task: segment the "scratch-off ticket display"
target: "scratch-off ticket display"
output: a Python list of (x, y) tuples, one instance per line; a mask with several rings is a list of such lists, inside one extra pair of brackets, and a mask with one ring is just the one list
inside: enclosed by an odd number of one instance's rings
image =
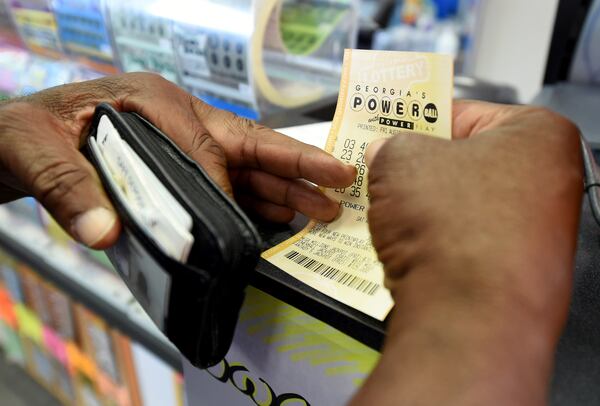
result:
[(113, 59), (113, 52), (107, 27), (103, 12), (101, 0), (55, 0), (53, 4), (59, 32), (62, 44), (66, 51), (72, 54), (85, 56), (97, 61), (108, 63), (112, 63)]
[(126, 72), (144, 71), (158, 73), (168, 80), (177, 83), (178, 75), (175, 54), (172, 41), (172, 21), (146, 11), (150, 2), (143, 0), (129, 1), (125, 3), (118, 0), (111, 0), (109, 3), (108, 12), (111, 24), (114, 41), (119, 57), (122, 70)]
[(11, 9), (14, 20), (24, 42), (34, 52), (52, 57), (58, 56), (61, 51), (61, 46), (58, 34), (55, 18), (48, 3), (44, 0), (11, 0), (9, 4)]
[(369, 205), (368, 172), (365, 162), (365, 152), (372, 141), (402, 133), (411, 133), (417, 136), (426, 135), (451, 139), (453, 71), (452, 57), (437, 54), (347, 50), (344, 57), (344, 66), (337, 108), (325, 149), (342, 161), (357, 167), (357, 177), (349, 188), (325, 190), (326, 194), (339, 202), (342, 212), (337, 220), (329, 224), (312, 222), (297, 235), (264, 253), (264, 258), (301, 281), (341, 302), (380, 320), (384, 319), (392, 308), (393, 302), (388, 290), (383, 285), (384, 273), (371, 242), (367, 219)]

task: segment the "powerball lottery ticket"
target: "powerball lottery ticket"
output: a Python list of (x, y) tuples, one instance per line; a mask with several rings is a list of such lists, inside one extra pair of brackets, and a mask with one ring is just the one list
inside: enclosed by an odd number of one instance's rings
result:
[(450, 139), (452, 127), (453, 60), (450, 56), (426, 53), (381, 51), (346, 50), (337, 108), (325, 149), (341, 161), (355, 165), (358, 175), (351, 187), (325, 190), (325, 194), (340, 202), (341, 214), (334, 222), (327, 224), (312, 221), (297, 235), (263, 253), (265, 259), (296, 278), (321, 292), (378, 320), (384, 320), (394, 304), (389, 292), (383, 285), (384, 271), (371, 242), (367, 214), (369, 206), (368, 171), (365, 162), (365, 151), (372, 141), (393, 136), (399, 133), (410, 133), (420, 137), (425, 135)]

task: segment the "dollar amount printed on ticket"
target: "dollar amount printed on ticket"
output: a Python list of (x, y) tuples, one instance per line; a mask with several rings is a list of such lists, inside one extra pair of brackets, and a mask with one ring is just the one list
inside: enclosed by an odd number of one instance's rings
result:
[(329, 224), (310, 222), (305, 229), (290, 239), (263, 253), (263, 257), (276, 266), (317, 290), (378, 320), (383, 320), (392, 308), (393, 302), (388, 290), (383, 286), (384, 270), (372, 246), (367, 220), (369, 197), (367, 184), (368, 172), (365, 162), (365, 153), (369, 143), (377, 139), (390, 137), (401, 132), (447, 138), (451, 137), (453, 73), (452, 58), (444, 55), (421, 53), (346, 50), (344, 58), (344, 65), (337, 108), (325, 149), (342, 161), (357, 166), (357, 176), (353, 184), (345, 189), (327, 189), (325, 193), (340, 202), (341, 214), (337, 220)]

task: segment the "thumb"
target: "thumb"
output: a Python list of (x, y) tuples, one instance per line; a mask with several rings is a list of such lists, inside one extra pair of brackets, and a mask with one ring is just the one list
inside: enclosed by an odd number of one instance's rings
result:
[(35, 115), (34, 128), (21, 117), (14, 119), (18, 122), (13, 126), (8, 147), (10, 152), (10, 157), (2, 156), (12, 174), (50, 213), (56, 220), (73, 238), (92, 248), (101, 249), (106, 248), (115, 243), (120, 231), (120, 224), (117, 214), (103, 190), (98, 176), (93, 167), (76, 148), (76, 142), (69, 142), (70, 136), (64, 131), (60, 122), (49, 113), (37, 111)]
[(46, 153), (44, 157), (45, 164), (37, 167), (44, 168), (36, 173), (27, 174), (32, 178), (31, 189), (32, 193), (66, 231), (76, 240), (92, 248), (101, 249), (111, 246), (118, 237), (120, 226), (117, 214), (103, 191), (99, 178), (92, 166), (78, 150), (64, 150), (61, 155)]

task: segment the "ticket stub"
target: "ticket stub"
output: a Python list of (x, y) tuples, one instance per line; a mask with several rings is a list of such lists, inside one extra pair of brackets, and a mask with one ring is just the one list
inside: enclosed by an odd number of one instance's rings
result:
[(342, 210), (339, 219), (329, 224), (310, 222), (304, 230), (290, 239), (262, 254), (264, 258), (303, 282), (343, 303), (363, 312), (376, 319), (383, 320), (392, 308), (393, 302), (388, 290), (383, 286), (384, 272), (372, 245), (367, 220), (369, 197), (367, 184), (368, 172), (365, 162), (365, 152), (370, 142), (402, 133), (412, 133), (416, 136), (427, 135), (451, 139), (452, 117), (453, 61), (450, 56), (422, 53), (346, 50), (337, 108), (325, 149), (342, 161), (357, 166), (357, 178), (349, 188), (325, 190), (326, 194), (338, 201)]

